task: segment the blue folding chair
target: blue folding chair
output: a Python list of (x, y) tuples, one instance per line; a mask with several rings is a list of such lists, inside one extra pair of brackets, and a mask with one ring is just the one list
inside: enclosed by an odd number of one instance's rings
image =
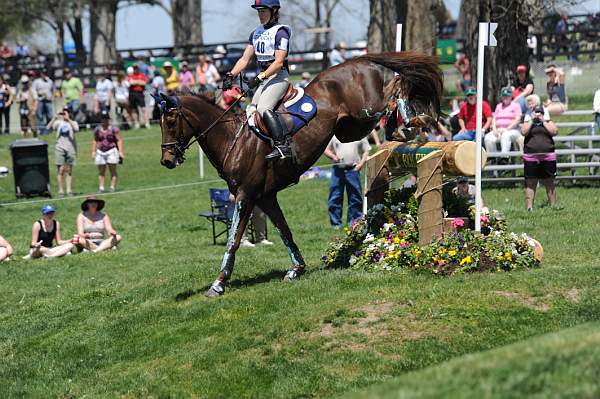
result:
[[(222, 189), (210, 188), (209, 192), (211, 207), (211, 212), (203, 212), (198, 215), (204, 217), (211, 221), (212, 227), (213, 243), (215, 246), (217, 242), (217, 238), (225, 234), (227, 238), (233, 216), (235, 204), (229, 201), (229, 197), (230, 193), (228, 189)], [(224, 230), (217, 232), (217, 223), (224, 223)]]

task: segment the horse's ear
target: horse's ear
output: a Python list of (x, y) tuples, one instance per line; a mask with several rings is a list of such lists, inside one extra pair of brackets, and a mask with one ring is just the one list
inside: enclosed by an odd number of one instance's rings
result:
[(160, 95), (166, 104), (167, 109), (176, 108), (180, 107), (180, 103), (178, 97), (174, 96), (169, 96), (162, 93), (160, 93)]

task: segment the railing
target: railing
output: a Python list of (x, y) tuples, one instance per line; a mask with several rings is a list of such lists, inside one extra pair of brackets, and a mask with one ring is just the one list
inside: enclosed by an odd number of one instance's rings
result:
[(567, 20), (568, 28), (568, 32), (566, 32), (566, 38), (562, 38), (555, 31), (556, 24), (559, 20), (555, 16), (547, 19), (546, 30), (541, 32), (537, 32), (533, 34), (537, 38), (536, 60), (543, 63), (546, 58), (554, 58), (558, 56), (577, 57), (583, 55), (592, 55), (600, 53), (600, 18), (596, 17), (591, 20), (587, 19), (593, 15), (585, 14), (578, 14), (576, 15), (569, 15)]

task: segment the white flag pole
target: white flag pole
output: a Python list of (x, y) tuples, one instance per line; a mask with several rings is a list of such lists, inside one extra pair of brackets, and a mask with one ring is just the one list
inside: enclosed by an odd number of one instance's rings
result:
[(482, 121), (483, 117), (482, 113), (483, 101), (483, 84), (485, 57), (484, 51), (486, 46), (496, 46), (496, 40), (493, 34), (497, 27), (497, 23), (488, 23), (484, 22), (479, 24), (478, 50), (477, 71), (477, 97), (476, 120), (476, 177), (475, 175), (476, 189), (475, 216), (475, 231), (481, 231), (481, 220), (482, 198), (481, 191), (482, 165)]
[(204, 179), (204, 153), (201, 147), (202, 146), (198, 146), (199, 152), (199, 170), (200, 178), (203, 179)]

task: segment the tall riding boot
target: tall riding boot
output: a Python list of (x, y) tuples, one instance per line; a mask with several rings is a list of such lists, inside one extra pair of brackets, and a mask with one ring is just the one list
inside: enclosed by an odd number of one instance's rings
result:
[(274, 142), (274, 148), (272, 152), (268, 154), (265, 158), (269, 160), (280, 158), (284, 159), (291, 156), (291, 150), (285, 143), (284, 129), (280, 121), (275, 112), (271, 110), (268, 110), (263, 113), (263, 120), (268, 130), (270, 135)]

